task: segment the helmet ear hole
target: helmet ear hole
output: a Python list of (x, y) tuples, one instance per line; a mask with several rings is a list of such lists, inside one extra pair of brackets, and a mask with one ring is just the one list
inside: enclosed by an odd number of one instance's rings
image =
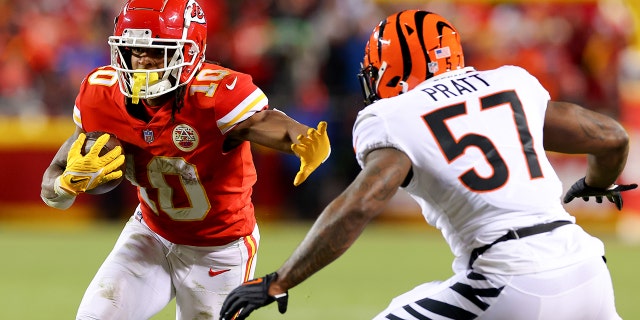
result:
[(386, 86), (389, 87), (396, 87), (400, 81), (401, 80), (400, 76), (395, 76), (387, 82)]

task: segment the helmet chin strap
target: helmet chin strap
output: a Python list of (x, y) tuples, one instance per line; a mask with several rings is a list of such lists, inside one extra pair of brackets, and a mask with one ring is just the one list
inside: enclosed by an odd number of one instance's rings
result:
[(408, 91), (408, 87), (409, 87), (408, 83), (404, 81), (400, 81), (399, 84), (400, 86), (401, 84), (402, 89), (401, 94), (404, 93), (406, 93)]
[(157, 94), (161, 92), (165, 92), (172, 87), (172, 85), (171, 81), (167, 79), (163, 79), (163, 80), (148, 86), (148, 91), (147, 89), (145, 93), (148, 95), (153, 95)]
[(386, 61), (383, 61), (378, 71), (377, 80), (376, 78), (375, 87), (371, 89), (373, 89), (373, 91), (377, 93), (380, 81), (383, 76), (384, 72), (386, 71), (387, 65)]

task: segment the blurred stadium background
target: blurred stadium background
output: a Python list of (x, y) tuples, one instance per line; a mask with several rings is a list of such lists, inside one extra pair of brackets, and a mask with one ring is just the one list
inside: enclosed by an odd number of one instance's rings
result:
[[(209, 29), (207, 58), (251, 75), (270, 98), (270, 105), (307, 124), (328, 120), (332, 147), (332, 157), (300, 187), (294, 188), (291, 182), (298, 168), (298, 159), (255, 147), (255, 156), (259, 179), (254, 191), (258, 219), (266, 225), (297, 223), (308, 224), (332, 198), (338, 194), (358, 172), (351, 145), (351, 129), (356, 113), (362, 106), (362, 98), (356, 78), (365, 42), (374, 25), (389, 13), (404, 8), (419, 8), (437, 12), (449, 18), (461, 31), (467, 64), (483, 70), (509, 63), (525, 67), (545, 85), (554, 99), (572, 101), (620, 120), (632, 135), (632, 149), (622, 182), (640, 182), (640, 4), (639, 0), (501, 0), (424, 1), (412, 0), (208, 0), (200, 1), (207, 14)], [(101, 232), (94, 229), (103, 226), (110, 237), (96, 245), (95, 264), (87, 267), (89, 279), (114, 241), (120, 226), (131, 213), (137, 201), (133, 188), (126, 182), (108, 195), (79, 197), (74, 206), (65, 212), (47, 208), (39, 198), (41, 175), (60, 145), (73, 131), (71, 112), (80, 81), (92, 68), (109, 63), (109, 49), (106, 41), (123, 0), (0, 0), (0, 168), (0, 246), (11, 253), (27, 250), (23, 255), (39, 255), (53, 238), (69, 233), (80, 237)], [(566, 206), (588, 230), (606, 239), (608, 244), (626, 248), (621, 257), (630, 256), (628, 261), (638, 267), (640, 236), (640, 197), (636, 190), (626, 194), (623, 212), (612, 211), (613, 206), (575, 201)], [(390, 228), (422, 220), (416, 206), (406, 195), (400, 193), (379, 220), (381, 226)], [(550, 154), (566, 189), (584, 173), (585, 162), (583, 158)], [(0, 274), (21, 280), (21, 270), (3, 262), (0, 266)], [(81, 282), (72, 300), (63, 302), (75, 308), (87, 282)], [(62, 265), (76, 263), (67, 259), (82, 259), (71, 252), (59, 255)], [(6, 297), (14, 295), (0, 284), (0, 313)], [(391, 297), (385, 297), (374, 310), (379, 311)], [(442, 257), (446, 269), (451, 258), (445, 253)], [(258, 267), (265, 272), (279, 264), (275, 262), (269, 267)], [(421, 232), (437, 234), (426, 226)], [(55, 293), (57, 289), (45, 286), (45, 290)], [(24, 286), (16, 285), (15, 290), (27, 290)], [(26, 240), (32, 247), (21, 247)], [(280, 260), (291, 251), (285, 249)], [(12, 261), (11, 254), (1, 260)]]

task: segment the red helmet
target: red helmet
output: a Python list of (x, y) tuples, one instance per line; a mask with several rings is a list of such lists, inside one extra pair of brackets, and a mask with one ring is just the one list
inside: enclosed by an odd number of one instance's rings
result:
[[(189, 82), (203, 63), (205, 54), (207, 29), (203, 8), (194, 0), (129, 0), (115, 20), (114, 35), (110, 37), (108, 42), (111, 48), (111, 65), (117, 70), (121, 91), (128, 97), (147, 99), (157, 97), (171, 91)], [(131, 70), (131, 48), (142, 48), (164, 50), (164, 67), (159, 69), (141, 70)]]
[(464, 58), (459, 34), (452, 24), (440, 15), (426, 11), (416, 10), (407, 10), (390, 15), (376, 26), (367, 43), (361, 72), (358, 76), (362, 87), (366, 105), (370, 104), (379, 99), (391, 97), (401, 94), (413, 88), (425, 80), (450, 70), (460, 69), (464, 67)]

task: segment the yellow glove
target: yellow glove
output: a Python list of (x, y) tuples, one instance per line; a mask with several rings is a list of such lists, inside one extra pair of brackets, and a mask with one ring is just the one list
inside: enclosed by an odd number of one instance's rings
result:
[(84, 157), (81, 152), (86, 136), (82, 132), (77, 139), (72, 145), (67, 156), (67, 165), (65, 170), (59, 178), (60, 188), (73, 195), (92, 189), (99, 185), (115, 179), (119, 179), (123, 174), (122, 170), (115, 170), (124, 164), (125, 157), (122, 153), (122, 149), (119, 145), (104, 155), (99, 157), (100, 151), (110, 138), (109, 134), (104, 134), (98, 138), (88, 153)]
[(331, 151), (330, 142), (326, 131), (327, 125), (326, 121), (321, 121), (318, 125), (318, 129), (310, 128), (308, 129), (306, 137), (301, 134), (297, 137), (299, 143), (291, 145), (291, 149), (300, 159), (301, 164), (300, 169), (295, 178), (293, 184), (297, 186), (304, 182), (313, 171), (329, 157)]

